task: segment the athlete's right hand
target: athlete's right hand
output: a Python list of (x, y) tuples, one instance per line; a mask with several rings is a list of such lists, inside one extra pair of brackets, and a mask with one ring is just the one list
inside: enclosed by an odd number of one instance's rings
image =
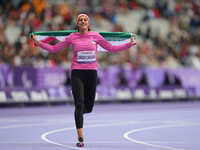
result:
[(31, 37), (33, 41), (36, 41), (36, 38), (34, 34), (32, 33), (31, 32)]

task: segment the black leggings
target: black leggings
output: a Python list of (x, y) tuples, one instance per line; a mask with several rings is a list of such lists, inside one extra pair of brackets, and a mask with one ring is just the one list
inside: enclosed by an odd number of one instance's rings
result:
[(72, 90), (73, 98), (74, 96), (75, 110), (74, 114), (75, 118), (76, 128), (83, 128), (83, 114), (92, 112), (92, 111), (94, 104), (96, 92), (97, 78), (97, 71), (95, 70), (72, 70), (71, 76)]

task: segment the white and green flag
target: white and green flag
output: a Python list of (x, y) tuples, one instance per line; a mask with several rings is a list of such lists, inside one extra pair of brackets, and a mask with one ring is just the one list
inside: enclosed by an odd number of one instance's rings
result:
[[(66, 30), (62, 31), (56, 31), (40, 32), (34, 32), (34, 34), (38, 40), (40, 40), (47, 43), (52, 43), (58, 41), (64, 41), (64, 40), (67, 36), (73, 32), (77, 32), (77, 30)], [(119, 45), (130, 42), (130, 38), (132, 34), (133, 33), (116, 32), (99, 32), (105, 39), (113, 45)], [(106, 51), (106, 50), (102, 48), (102, 47), (98, 45), (98, 51)], [(134, 39), (136, 39), (136, 35), (135, 34)]]

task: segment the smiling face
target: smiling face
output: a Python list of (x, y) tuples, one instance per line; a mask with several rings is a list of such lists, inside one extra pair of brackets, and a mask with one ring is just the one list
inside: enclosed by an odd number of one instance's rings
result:
[(80, 31), (81, 30), (88, 30), (90, 24), (89, 19), (89, 17), (88, 16), (84, 14), (80, 14), (77, 19), (77, 25)]

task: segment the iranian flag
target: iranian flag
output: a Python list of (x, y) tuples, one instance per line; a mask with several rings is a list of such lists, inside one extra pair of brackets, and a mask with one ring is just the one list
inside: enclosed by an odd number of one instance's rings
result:
[[(67, 36), (73, 32), (77, 32), (77, 30), (66, 30), (62, 31), (57, 31), (39, 32), (33, 32), (37, 39), (44, 42), (52, 44), (56, 44), (55, 43), (60, 41), (64, 41), (64, 40)], [(105, 39), (113, 45), (119, 45), (130, 42), (130, 38), (132, 34), (133, 33), (116, 32), (99, 32)], [(103, 49), (99, 44), (97, 50), (100, 51), (105, 51), (107, 50)], [(136, 35), (134, 35), (134, 39), (136, 39)]]

